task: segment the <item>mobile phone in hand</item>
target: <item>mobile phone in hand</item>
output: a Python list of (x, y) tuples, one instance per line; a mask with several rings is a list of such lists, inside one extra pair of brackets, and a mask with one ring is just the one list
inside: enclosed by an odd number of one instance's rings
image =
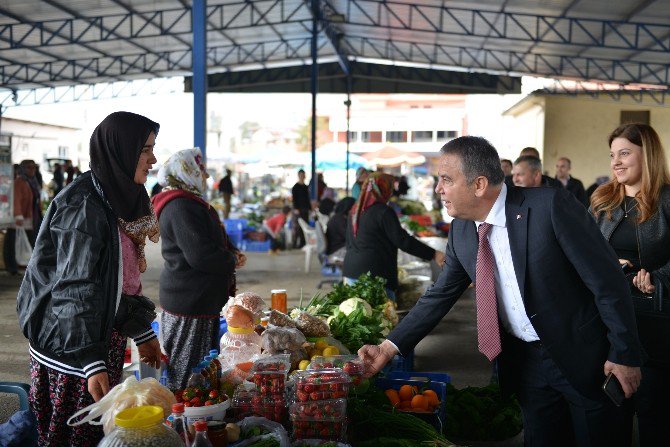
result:
[(610, 372), (607, 377), (603, 384), (602, 388), (604, 392), (612, 401), (616, 406), (621, 406), (623, 403), (625, 398), (625, 394), (621, 385), (617, 378), (614, 374)]

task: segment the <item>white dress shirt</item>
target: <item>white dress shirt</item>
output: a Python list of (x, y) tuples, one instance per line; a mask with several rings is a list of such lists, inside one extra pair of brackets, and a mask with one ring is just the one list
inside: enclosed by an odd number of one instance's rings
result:
[[(504, 183), (497, 199), (484, 222), (493, 225), (488, 236), (495, 262), (494, 270), (495, 278), (495, 285), (498, 304), (498, 313), (503, 326), (509, 333), (522, 340), (529, 342), (540, 340), (527, 315), (521, 295), (520, 288), (515, 274), (506, 222), (505, 205), (507, 193), (507, 187)], [(475, 222), (477, 229), (482, 222)]]

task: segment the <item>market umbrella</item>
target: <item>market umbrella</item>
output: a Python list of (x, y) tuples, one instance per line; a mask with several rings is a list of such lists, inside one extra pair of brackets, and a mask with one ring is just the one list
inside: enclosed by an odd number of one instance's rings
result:
[[(322, 171), (329, 170), (346, 170), (346, 151), (344, 150), (332, 147), (323, 147), (316, 150), (316, 155), (317, 169)], [(357, 169), (361, 167), (367, 168), (370, 163), (364, 158), (359, 155), (351, 153), (349, 155), (349, 169)]]
[(423, 155), (417, 153), (405, 151), (392, 146), (386, 146), (379, 150), (363, 154), (363, 157), (369, 161), (370, 163), (378, 166), (391, 167), (396, 167), (404, 164), (413, 165), (419, 165), (425, 163), (426, 159)]

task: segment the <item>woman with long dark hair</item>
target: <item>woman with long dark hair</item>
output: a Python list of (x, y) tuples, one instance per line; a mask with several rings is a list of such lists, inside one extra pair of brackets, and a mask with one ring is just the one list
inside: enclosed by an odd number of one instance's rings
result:
[[(663, 147), (657, 134), (652, 127), (644, 124), (625, 124), (613, 131), (609, 138), (611, 165), (613, 176), (611, 180), (597, 188), (591, 198), (591, 209), (603, 234), (613, 247), (630, 282), (631, 292), (634, 296), (644, 296), (652, 304), (661, 292), (667, 294), (670, 290), (670, 176)], [(670, 439), (670, 337), (669, 320), (647, 318), (636, 305), (637, 324), (641, 343), (650, 358), (642, 368), (642, 382), (632, 400), (631, 423), (633, 410), (637, 413), (641, 446), (657, 446)]]

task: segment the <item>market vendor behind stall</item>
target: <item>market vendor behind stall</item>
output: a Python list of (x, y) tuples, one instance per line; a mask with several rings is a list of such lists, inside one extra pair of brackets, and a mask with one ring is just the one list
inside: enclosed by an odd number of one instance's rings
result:
[(444, 252), (436, 250), (424, 244), (409, 234), (401, 227), (398, 217), (388, 203), (393, 191), (393, 176), (377, 172), (370, 175), (363, 185), (361, 194), (352, 209), (347, 230), (347, 250), (343, 267), (345, 283), (353, 283), (361, 275), (369, 271), (372, 275), (386, 279), (386, 288), (390, 299), (395, 300), (395, 291), (398, 287), (397, 268), (398, 249), (425, 260), (434, 259), (440, 266), (444, 259)]
[(216, 213), (204, 199), (207, 174), (200, 150), (196, 148), (179, 151), (172, 155), (161, 168), (158, 175), (159, 181), (165, 188), (152, 199), (163, 237), (162, 252), (165, 263), (160, 279), (160, 303), (163, 308), (161, 322), (164, 348), (170, 360), (168, 368), (168, 387), (172, 389), (183, 388), (193, 368), (213, 349), (218, 349), (219, 313), (229, 296), (235, 294), (235, 269), (244, 266), (246, 257), (232, 245)]

